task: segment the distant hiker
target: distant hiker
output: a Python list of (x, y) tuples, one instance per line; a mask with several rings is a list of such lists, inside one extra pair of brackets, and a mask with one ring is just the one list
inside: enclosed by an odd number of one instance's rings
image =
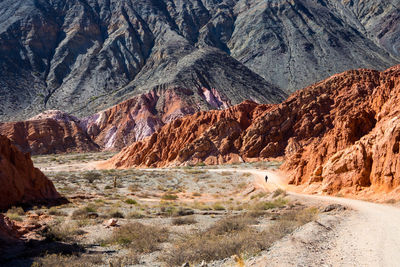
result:
[(268, 180), (268, 176), (266, 174), (265, 178), (265, 182), (269, 181)]

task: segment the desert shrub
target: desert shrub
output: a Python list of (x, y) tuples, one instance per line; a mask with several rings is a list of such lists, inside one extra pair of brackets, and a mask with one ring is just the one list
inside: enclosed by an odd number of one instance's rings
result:
[(275, 208), (279, 208), (284, 206), (288, 204), (288, 200), (284, 198), (280, 197), (281, 198), (277, 198), (271, 201), (261, 202), (256, 203), (252, 208), (255, 210), (266, 210)]
[(161, 198), (164, 200), (177, 200), (178, 198), (178, 196), (174, 194), (164, 194)]
[(79, 229), (78, 225), (76, 223), (72, 222), (59, 222), (54, 225), (49, 226), (44, 230), (43, 234), (48, 240), (57, 241), (61, 241), (65, 242), (74, 240), (75, 236), (83, 233), (83, 231)]
[(91, 213), (95, 213), (96, 211), (97, 210), (95, 206), (91, 205), (86, 205), (88, 206), (75, 210), (72, 214), (72, 219), (84, 219), (88, 218)]
[(109, 262), (109, 266), (112, 267), (122, 267), (140, 264), (140, 256), (138, 253), (131, 250), (126, 254), (126, 255), (118, 257), (113, 257)]
[(186, 168), (185, 173), (192, 174), (203, 174), (207, 172), (208, 171), (197, 169), (187, 169)]
[(140, 219), (145, 217), (144, 214), (138, 211), (132, 211), (134, 212), (130, 212), (127, 217), (131, 219)]
[(100, 180), (102, 176), (100, 173), (91, 171), (89, 172), (87, 172), (83, 174), (83, 178), (89, 182), (89, 183), (93, 183), (96, 180)]
[(108, 217), (113, 218), (124, 218), (124, 214), (118, 210), (111, 210), (108, 215)]
[(149, 253), (158, 250), (160, 244), (168, 240), (169, 233), (168, 233), (167, 229), (161, 227), (145, 225), (140, 223), (135, 222), (124, 225), (114, 231), (110, 240), (110, 242), (118, 244), (122, 246), (128, 247), (136, 252), (143, 253)]
[(10, 219), (16, 221), (23, 221), (22, 217), (21, 216), (25, 215), (25, 211), (20, 207), (11, 207), (7, 212), (5, 216), (6, 216)]
[(175, 240), (172, 247), (160, 258), (170, 266), (175, 265), (180, 265), (185, 262), (198, 263), (204, 260), (205, 262), (227, 258), (233, 255), (252, 255), (268, 248), (277, 240), (292, 232), (300, 226), (316, 219), (318, 211), (315, 207), (301, 210), (290, 212), (281, 216), (267, 229), (261, 232), (250, 226), (257, 222), (256, 217), (250, 214), (246, 214), (239, 216), (225, 218), (218, 221), (206, 230), (191, 234), (183, 235), (181, 239)]
[(198, 192), (194, 192), (193, 191), (192, 196), (197, 197), (203, 196), (202, 195), (202, 194)]
[(17, 214), (13, 213), (7, 213), (6, 216), (11, 220), (18, 221), (22, 222), (20, 221), (23, 221), (22, 217)]
[(25, 211), (20, 207), (14, 207), (10, 208), (7, 212), (7, 214), (16, 214), (21, 216), (25, 215)]
[(227, 209), (220, 203), (215, 203), (212, 205), (212, 209), (214, 210), (221, 211)]
[(275, 197), (281, 196), (285, 197), (286, 195), (286, 191), (282, 189), (278, 188), (280, 189), (276, 189), (272, 194), (273, 198), (277, 198)]
[(55, 266), (62, 267), (87, 267), (103, 265), (103, 263), (101, 255), (72, 255), (50, 254), (43, 257), (35, 259), (31, 266), (34, 267), (51, 267)]
[(127, 199), (126, 198), (125, 203), (132, 205), (137, 205), (138, 204), (136, 200), (132, 199)]
[(172, 224), (175, 225), (186, 225), (195, 224), (197, 223), (196, 219), (192, 216), (187, 216), (189, 217), (180, 217), (172, 219)]
[(64, 212), (60, 210), (55, 207), (51, 207), (48, 212), (48, 214), (56, 216), (66, 216), (68, 215)]
[(245, 253), (255, 253), (266, 248), (261, 236), (255, 230), (248, 226), (251, 221), (247, 221), (243, 220), (239, 217), (230, 217), (219, 221), (214, 225), (204, 231), (193, 234), (188, 234), (183, 236), (182, 239), (175, 241), (172, 247), (161, 257), (169, 266), (180, 265), (186, 262), (197, 263), (203, 261), (209, 261), (227, 258), (233, 255), (239, 255)]

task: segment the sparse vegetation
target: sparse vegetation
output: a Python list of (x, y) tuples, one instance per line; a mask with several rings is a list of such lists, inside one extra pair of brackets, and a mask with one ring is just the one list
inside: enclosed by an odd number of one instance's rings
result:
[(172, 219), (172, 224), (175, 225), (186, 225), (195, 224), (197, 223), (196, 219), (192, 216), (187, 216), (189, 217), (180, 217)]
[[(146, 171), (135, 169), (120, 170), (72, 171), (51, 171), (45, 172), (55, 185), (71, 202), (57, 207), (33, 207), (34, 213), (49, 215), (48, 227), (43, 233), (49, 242), (74, 246), (81, 244), (89, 245), (93, 255), (77, 252), (70, 256), (48, 254), (34, 260), (37, 266), (120, 266), (139, 265), (150, 258), (157, 261), (163, 260), (167, 267), (188, 262), (192, 263), (222, 259), (236, 254), (241, 261), (269, 247), (274, 241), (291, 232), (299, 226), (315, 218), (317, 210), (301, 210), (305, 206), (290, 204), (283, 189), (269, 194), (256, 189), (244, 197), (242, 191), (250, 186), (254, 178), (251, 174), (239, 171), (211, 172), (199, 165), (175, 169)], [(57, 155), (51, 166), (79, 161), (97, 160), (95, 154)], [(8, 211), (20, 220), (25, 219), (25, 211), (16, 208)], [(110, 218), (115, 218), (118, 225), (109, 227), (105, 222), (111, 222)], [(105, 250), (110, 251), (107, 255), (93, 256)], [(45, 162), (44, 157), (36, 157), (36, 161)], [(113, 186), (113, 177), (117, 177), (116, 187)], [(52, 156), (47, 156), (47, 163)]]
[(136, 200), (132, 199), (126, 199), (125, 202), (126, 203), (130, 205), (137, 205), (138, 204)]
[(158, 250), (160, 244), (168, 240), (169, 233), (167, 229), (155, 226), (150, 226), (139, 223), (129, 223), (115, 230), (110, 240), (110, 242), (118, 244), (122, 246), (128, 247), (133, 251), (142, 253), (144, 252), (149, 253)]
[(178, 198), (178, 196), (174, 194), (164, 194), (162, 197), (163, 200), (177, 200)]
[(75, 223), (71, 222), (59, 221), (54, 225), (50, 226), (44, 230), (44, 235), (48, 240), (57, 241), (73, 241), (77, 234), (78, 235), (83, 233), (83, 231), (79, 229), (78, 225)]
[(272, 194), (272, 197), (275, 198), (279, 196), (285, 197), (286, 195), (286, 191), (282, 189), (278, 188), (280, 189), (276, 189)]

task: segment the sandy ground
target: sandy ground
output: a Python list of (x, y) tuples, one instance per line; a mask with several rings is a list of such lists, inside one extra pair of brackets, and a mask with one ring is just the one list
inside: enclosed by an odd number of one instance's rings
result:
[[(400, 266), (400, 209), (392, 206), (350, 199), (315, 195), (307, 195), (291, 192), (289, 187), (285, 184), (286, 179), (277, 172), (260, 170), (251, 170), (247, 169), (241, 170), (236, 169), (236, 171), (251, 172), (256, 176), (254, 183), (256, 187), (263, 188), (267, 190), (275, 188), (282, 188), (287, 190), (288, 194), (305, 200), (312, 201), (340, 204), (355, 210), (345, 218), (321, 240), (314, 242), (317, 237), (309, 238), (305, 241), (300, 242), (288, 241), (285, 248), (278, 245), (281, 253), (276, 253), (277, 248), (273, 248), (267, 253), (257, 260), (254, 260), (247, 265), (256, 266), (375, 266)], [(285, 249), (299, 260), (293, 262), (293, 258), (281, 257), (274, 265), (273, 257), (281, 256)], [(293, 252), (294, 251), (301, 252), (307, 244), (309, 246), (306, 252), (308, 254), (306, 259)], [(230, 171), (227, 169), (219, 169), (211, 171)], [(268, 175), (268, 184), (264, 179), (265, 175)], [(311, 234), (316, 235), (315, 228)]]

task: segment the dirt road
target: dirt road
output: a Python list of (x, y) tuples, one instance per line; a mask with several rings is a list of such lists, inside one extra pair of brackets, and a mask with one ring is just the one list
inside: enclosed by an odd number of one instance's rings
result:
[[(250, 172), (256, 176), (254, 183), (256, 187), (262, 188), (265, 190), (273, 190), (277, 188), (282, 188), (287, 190), (288, 194), (301, 198), (307, 199), (320, 202), (335, 203), (349, 207), (355, 210), (350, 215), (342, 220), (340, 224), (336, 226), (326, 243), (316, 245), (325, 248), (310, 247), (307, 253), (310, 260), (306, 265), (302, 264), (295, 264), (295, 266), (379, 266), (385, 267), (400, 266), (400, 209), (389, 205), (385, 205), (350, 199), (315, 195), (306, 195), (288, 191), (285, 179), (277, 172), (265, 170), (234, 169), (210, 170), (211, 171), (229, 171)], [(257, 266), (272, 266), (266, 263), (262, 264), (258, 262)], [(265, 182), (265, 175), (268, 175), (268, 183)], [(291, 266), (286, 264), (281, 264), (277, 266)]]

